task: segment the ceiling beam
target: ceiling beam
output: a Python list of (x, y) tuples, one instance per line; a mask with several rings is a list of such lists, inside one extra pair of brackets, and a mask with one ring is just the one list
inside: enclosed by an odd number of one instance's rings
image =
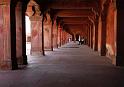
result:
[(93, 11), (92, 13), (92, 10), (86, 10), (88, 9), (82, 10), (77, 9), (79, 10), (69, 9), (70, 10), (64, 9), (62, 9), (64, 10), (59, 10), (56, 15), (59, 17), (83, 17), (94, 16), (95, 15)]
[(81, 24), (87, 24), (87, 22), (64, 22), (64, 24), (78, 24), (76, 25)]
[(95, 2), (89, 2), (79, 1), (71, 2), (73, 1), (66, 2), (62, 1), (64, 2), (59, 1), (57, 2), (55, 2), (49, 5), (48, 7), (54, 9), (80, 9), (93, 8), (97, 8), (97, 3)]
[(67, 25), (69, 29), (81, 29), (87, 24), (69, 24)]
[(65, 24), (83, 24), (88, 22), (89, 20), (89, 18), (87, 17), (63, 17), (62, 20), (64, 23)]

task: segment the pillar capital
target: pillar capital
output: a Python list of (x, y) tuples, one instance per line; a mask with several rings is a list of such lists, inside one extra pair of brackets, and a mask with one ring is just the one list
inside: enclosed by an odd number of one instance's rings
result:
[(98, 23), (99, 21), (99, 19), (100, 15), (96, 15), (95, 21), (93, 22)]
[(52, 23), (52, 21), (49, 13), (44, 13), (44, 18), (43, 16), (44, 20), (43, 21), (45, 25), (48, 25)]
[(0, 0), (0, 6), (6, 6), (10, 5), (10, 0), (6, 0), (4, 1)]

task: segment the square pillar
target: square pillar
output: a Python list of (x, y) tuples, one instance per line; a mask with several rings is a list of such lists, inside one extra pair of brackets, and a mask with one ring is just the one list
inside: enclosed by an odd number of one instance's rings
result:
[(61, 41), (62, 37), (61, 39), (62, 33), (62, 31), (61, 27), (58, 27), (58, 45), (60, 48), (62, 44)]
[(40, 16), (32, 16), (30, 17), (31, 25), (31, 54), (34, 55), (41, 55), (43, 53), (42, 48), (42, 17)]
[(90, 47), (93, 48), (93, 25), (91, 23), (90, 28)]
[(98, 51), (98, 24), (99, 16), (96, 16), (95, 25), (95, 40), (94, 51)]
[(124, 6), (123, 5), (124, 1), (122, 0), (117, 0), (117, 28), (116, 39), (117, 37), (116, 46), (117, 46), (116, 50), (117, 48), (116, 53), (116, 65), (119, 66), (124, 66), (124, 38), (123, 40), (124, 36), (124, 21), (123, 23), (124, 19)]
[[(22, 45), (23, 47), (22, 38), (23, 40), (22, 35), (22, 3), (20, 2), (18, 2), (15, 9), (16, 23), (16, 56), (18, 64), (21, 65), (23, 64), (23, 58), (22, 51), (23, 53), (22, 48), (23, 50)], [(25, 45), (25, 44), (24, 43), (24, 45)]]
[(56, 48), (57, 48), (57, 38), (58, 38), (57, 34), (58, 30), (57, 32), (57, 26), (56, 21), (55, 19), (53, 26), (53, 36), (52, 34), (53, 38), (53, 47)]
[(101, 35), (101, 48), (100, 55), (102, 56), (106, 56), (106, 15), (105, 17), (103, 12), (102, 18), (102, 22)]
[[(16, 54), (16, 50), (15, 47), (16, 49), (15, 45), (16, 47), (15, 43), (17, 42), (13, 41), (16, 39), (14, 37), (11, 42), (12, 34), (10, 33), (13, 33), (14, 35), (12, 36), (15, 36), (15, 25), (13, 24), (14, 25), (10, 25), (10, 21), (12, 21), (14, 24), (16, 22), (12, 19), (15, 19), (15, 15), (14, 17), (15, 14), (13, 14), (13, 17), (10, 18), (10, 14), (12, 16), (12, 13), (10, 12), (15, 12), (15, 8), (13, 5), (13, 10), (11, 5), (10, 7), (10, 2), (4, 2), (6, 3), (1, 2), (0, 0), (0, 3), (4, 3), (2, 4), (0, 6), (0, 70), (3, 69), (17, 69), (18, 67), (16, 59), (16, 55), (14, 55)], [(11, 32), (9, 31), (14, 31), (14, 32), (9, 33)], [(14, 45), (11, 44), (14, 43)], [(13, 51), (14, 51), (14, 52), (10, 52)], [(13, 47), (15, 48), (12, 48)], [(15, 52), (15, 54), (14, 53)]]
[(88, 45), (90, 48), (90, 26), (88, 24), (88, 30), (87, 28), (88, 32)]

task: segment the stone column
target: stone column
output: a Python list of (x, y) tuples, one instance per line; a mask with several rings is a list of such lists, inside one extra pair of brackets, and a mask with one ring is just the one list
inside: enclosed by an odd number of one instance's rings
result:
[(98, 24), (99, 16), (96, 16), (95, 25), (95, 40), (94, 51), (98, 51)]
[(90, 36), (90, 48), (92, 43), (91, 40), (92, 42), (91, 33), (91, 24), (89, 27), (90, 34), (89, 32)]
[(23, 2), (22, 9), (22, 54), (23, 60), (23, 64), (26, 65), (28, 64), (27, 60), (26, 49), (26, 28), (25, 25), (26, 27), (25, 22), (25, 9), (27, 6), (28, 5), (24, 6), (25, 4)]
[(86, 33), (85, 44), (88, 45), (89, 44), (88, 39), (89, 39), (88, 34), (88, 25), (86, 25)]
[(58, 26), (58, 45), (60, 48), (61, 44), (61, 28), (62, 27)]
[(64, 29), (62, 32), (62, 45), (64, 45)]
[(93, 46), (92, 48), (94, 51), (95, 47), (95, 23), (93, 21), (92, 26), (92, 36)]
[(44, 13), (42, 16), (42, 52), (43, 56), (45, 56), (44, 43)]
[(93, 25), (91, 23), (90, 28), (90, 47), (93, 48)]
[(54, 22), (52, 22), (51, 31), (51, 51), (53, 51), (53, 30)]
[(59, 45), (58, 42), (59, 35), (58, 34), (58, 25), (56, 26), (57, 28), (57, 32), (56, 39), (57, 43), (56, 41), (57, 45), (57, 49)]
[(66, 44), (66, 32), (64, 30), (64, 36), (63, 41), (64, 39), (64, 44)]
[(76, 34), (74, 34), (74, 43), (76, 43)]
[(102, 25), (101, 38), (101, 56), (105, 56), (106, 54), (106, 24), (105, 20), (102, 20)]
[(60, 48), (62, 45), (62, 28), (60, 28)]
[(14, 4), (11, 4), (10, 7), (10, 20), (11, 26), (10, 24), (11, 29), (10, 27), (11, 33), (11, 56), (12, 64), (12, 68), (13, 70), (18, 69), (18, 67), (16, 55), (16, 20), (15, 22), (16, 18), (16, 15), (12, 13), (15, 13), (15, 8)]
[(67, 33), (65, 32), (64, 42), (66, 45), (67, 41)]
[(101, 56), (105, 56), (106, 54), (106, 16), (103, 14), (105, 14), (104, 11), (101, 17), (102, 19), (102, 23), (101, 36), (101, 49), (100, 54)]
[(65, 31), (63, 29), (62, 41), (63, 46), (65, 43)]
[(61, 28), (61, 47), (63, 44), (63, 30)]
[[(21, 64), (22, 65), (23, 64), (23, 60), (22, 49), (23, 44), (22, 41), (23, 37), (22, 39), (22, 3), (20, 2), (18, 2), (15, 9), (16, 23), (16, 56), (19, 66)], [(25, 44), (24, 43), (24, 45), (25, 45)]]
[(43, 44), (42, 41), (43, 37), (42, 34), (43, 34), (42, 27), (43, 29), (42, 25), (43, 27), (42, 22), (42, 17), (40, 16), (35, 15), (37, 16), (32, 16), (30, 17), (31, 25), (31, 54), (34, 55), (39, 55), (43, 54), (43, 52), (42, 47), (43, 49), (42, 44)]
[(90, 26), (88, 24), (88, 45), (90, 48)]
[(116, 53), (116, 65), (119, 66), (124, 66), (124, 38), (123, 40), (124, 36), (124, 6), (123, 5), (124, 1), (122, 0), (117, 0), (117, 28), (116, 39), (117, 37), (116, 46), (117, 46), (116, 50), (117, 48)]
[(89, 47), (89, 30), (87, 26), (87, 44)]
[[(16, 58), (16, 36), (15, 32), (16, 34), (15, 21), (15, 13), (14, 15), (15, 9), (15, 5), (10, 5), (10, 4), (9, 0), (7, 3), (7, 0), (4, 4), (1, 0), (0, 2), (1, 3), (0, 6), (0, 69), (18, 69), (17, 59)], [(11, 22), (11, 26), (10, 24)]]
[(44, 44), (46, 52), (47, 50), (52, 51), (53, 49), (53, 23), (49, 13), (45, 13), (44, 24)]
[(58, 32), (57, 29), (58, 31), (57, 27), (56, 20), (54, 20), (53, 29), (53, 47), (56, 48), (57, 48), (57, 37), (58, 39), (57, 32)]

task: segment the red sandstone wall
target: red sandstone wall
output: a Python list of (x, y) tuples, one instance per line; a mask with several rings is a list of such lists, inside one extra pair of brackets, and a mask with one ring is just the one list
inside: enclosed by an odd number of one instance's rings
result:
[(63, 45), (63, 29), (61, 32), (61, 45)]
[(107, 33), (106, 42), (107, 56), (111, 56), (109, 57), (115, 56), (115, 29), (114, 25), (115, 27), (114, 22), (115, 15), (114, 10), (115, 12), (113, 5), (111, 4), (108, 11), (107, 22)]
[(18, 62), (18, 63), (22, 64), (23, 63), (22, 54), (22, 13), (21, 4), (22, 3), (18, 2), (16, 8), (16, 54)]
[(57, 47), (57, 28), (56, 21), (54, 21), (53, 30), (53, 36), (52, 34), (53, 38), (53, 47)]
[(48, 24), (50, 25), (44, 25), (44, 44), (45, 50), (50, 50), (51, 48), (51, 35), (52, 31), (51, 33), (52, 24)]
[(66, 42), (66, 37), (67, 39), (66, 34), (66, 33), (63, 29), (61, 36), (62, 34), (61, 38), (62, 44), (63, 46)]
[(102, 26), (101, 17), (99, 18), (98, 31), (98, 49), (99, 53), (101, 49), (101, 36), (102, 30), (101, 32)]
[(64, 44), (68, 43), (66, 41), (68, 37), (66, 35), (66, 31), (64, 31), (63, 40), (63, 44)]
[[(10, 7), (9, 2), (8, 4), (2, 5), (0, 5), (0, 69), (5, 68), (3, 69), (10, 68), (12, 67), (10, 67), (11, 65), (11, 53), (10, 44), (11, 46), (10, 41)], [(7, 0), (8, 2), (10, 1), (8, 0)], [(0, 3), (2, 3), (1, 0)]]
[(62, 28), (58, 27), (58, 46), (62, 45), (61, 44), (61, 38), (60, 40), (61, 36), (61, 29)]
[(30, 16), (31, 24), (31, 51), (32, 55), (34, 53), (41, 53), (42, 51), (42, 20), (41, 22), (42, 18), (39, 16), (32, 16), (31, 18)]
[(52, 33), (53, 35), (52, 28), (52, 22), (49, 14), (47, 12), (46, 17), (47, 17), (44, 21), (44, 44), (45, 50), (51, 50), (52, 44)]
[(4, 37), (3, 24), (3, 9), (1, 5), (0, 8), (0, 65), (2, 61), (3, 61), (4, 57), (5, 54), (3, 50), (4, 50)]
[(93, 49), (95, 49), (95, 24), (93, 24)]

